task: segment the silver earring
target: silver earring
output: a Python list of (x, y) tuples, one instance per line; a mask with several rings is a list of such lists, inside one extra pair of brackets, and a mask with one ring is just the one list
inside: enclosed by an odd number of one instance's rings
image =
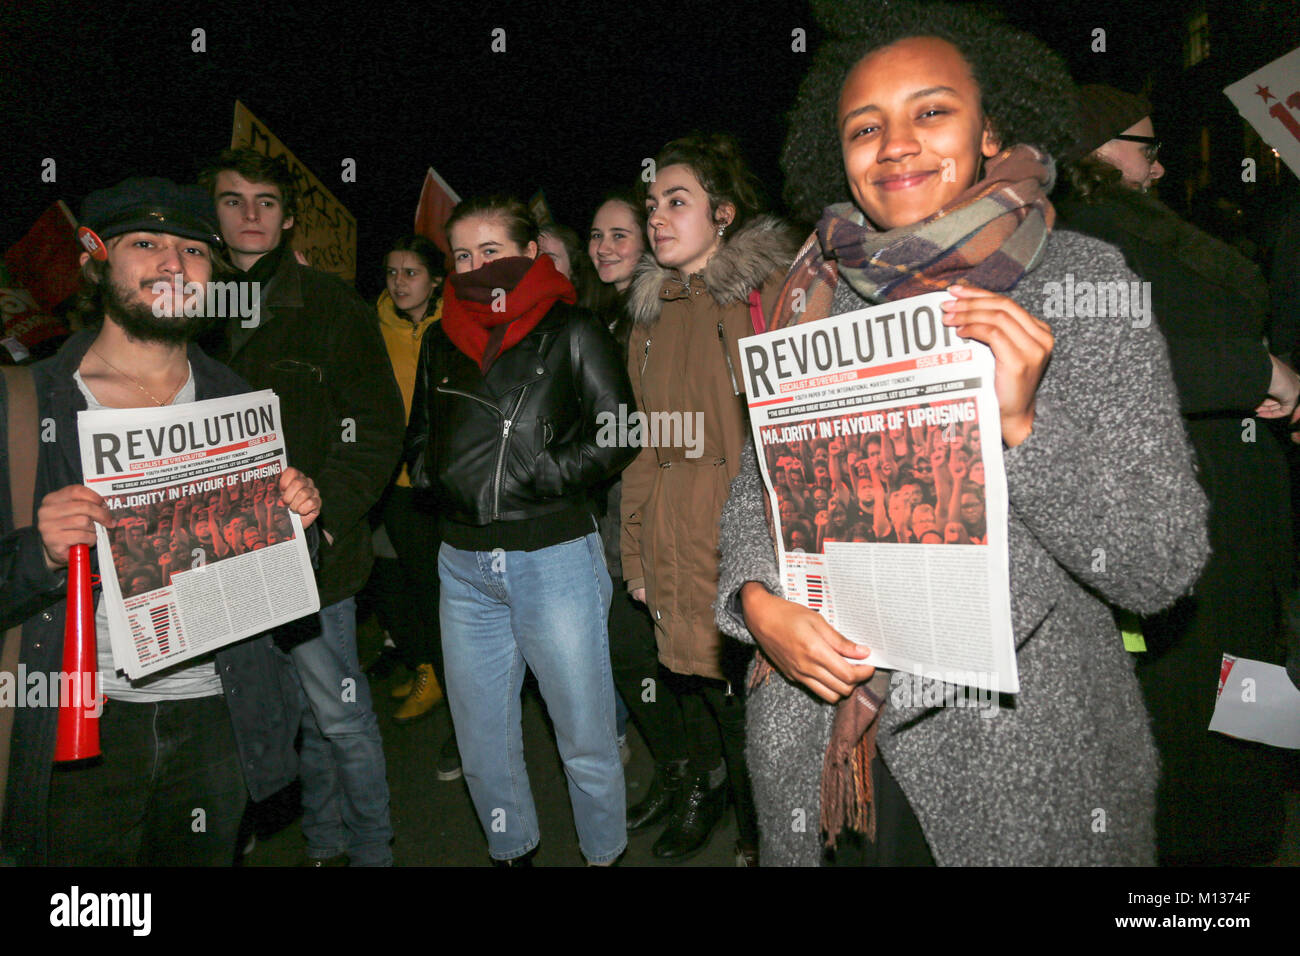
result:
[(725, 232), (726, 226), (719, 226), (718, 233), (718, 237), (723, 238)]

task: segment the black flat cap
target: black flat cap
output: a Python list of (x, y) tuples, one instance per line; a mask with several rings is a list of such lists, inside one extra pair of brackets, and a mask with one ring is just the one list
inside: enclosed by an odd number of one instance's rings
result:
[(129, 178), (112, 187), (92, 192), (83, 203), (79, 225), (92, 229), (103, 240), (134, 231), (164, 233), (201, 241), (217, 247), (222, 242), (216, 220), (213, 199), (203, 188), (197, 185), (179, 185), (165, 178)]

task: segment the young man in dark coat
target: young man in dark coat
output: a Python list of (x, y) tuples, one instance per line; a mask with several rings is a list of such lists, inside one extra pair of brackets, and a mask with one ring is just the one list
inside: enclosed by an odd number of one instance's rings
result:
[(280, 397), (289, 456), (315, 477), (329, 506), (321, 517), (322, 541), (318, 577), (322, 608), (313, 639), (299, 642), (290, 651), (304, 690), (302, 764), (304, 828), (309, 863), (341, 862), (345, 854), (351, 865), (391, 865), (389, 802), (385, 760), (368, 684), (357, 659), (355, 595), (365, 584), (373, 562), (367, 513), (383, 491), (397, 463), (404, 433), (404, 407), (372, 311), (342, 280), (297, 263), (287, 240), (294, 221), (297, 189), (286, 162), (245, 149), (225, 151), (199, 178), (214, 198), (220, 226), (241, 277), (262, 284), (261, 313), (253, 320), (231, 319), (214, 354), (258, 388), (272, 388)]
[[(294, 780), (295, 691), (268, 635), (248, 639), (137, 682), (115, 673), (102, 601), (97, 623), (100, 688), (106, 698), (99, 723), (103, 761), (53, 767), (59, 701), (15, 708), (1, 856), (32, 865), (228, 865), (233, 862), (237, 832), (248, 794), (263, 800)], [(82, 258), (84, 280), (79, 307), (91, 326), (76, 333), (54, 357), (31, 367), (37, 416), (29, 426), (31, 445), (52, 426), (53, 439), (37, 446), (33, 523), (19, 528), (10, 513), (10, 482), (26, 478), (0, 467), (0, 628), (21, 627), (20, 667), (28, 674), (56, 675), (62, 668), (68, 554), (73, 545), (95, 546), (95, 523), (115, 524), (101, 497), (83, 484), (76, 413), (89, 407), (147, 408), (248, 392), (248, 385), (188, 342), (201, 318), (190, 317), (173, 297), (173, 283), (208, 282), (220, 241), (209, 201), (198, 186), (179, 187), (165, 179), (132, 179), (87, 197), (80, 221), (97, 235)], [(320, 495), (302, 473), (290, 467), (280, 481), (284, 501), (310, 527), (321, 509)], [(21, 419), (14, 418), (14, 436), (7, 435), (10, 400), (17, 415), (20, 398), (0, 389), (0, 448), (23, 435)]]

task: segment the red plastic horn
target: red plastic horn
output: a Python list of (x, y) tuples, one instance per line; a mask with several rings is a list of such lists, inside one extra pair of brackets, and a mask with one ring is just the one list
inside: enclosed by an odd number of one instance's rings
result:
[(94, 608), (88, 545), (76, 545), (70, 548), (64, 650), (62, 669), (64, 673), (77, 676), (70, 681), (60, 680), (60, 687), (68, 689), (67, 699), (60, 699), (55, 754), (55, 762), (80, 760), (100, 755), (98, 708), (92, 710), (86, 706), (86, 701), (98, 702), (98, 668)]

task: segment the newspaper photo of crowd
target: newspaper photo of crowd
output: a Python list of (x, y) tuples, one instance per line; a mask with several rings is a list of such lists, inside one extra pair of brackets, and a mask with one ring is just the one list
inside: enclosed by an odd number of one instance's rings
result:
[(278, 474), (251, 478), (252, 468), (227, 481), (223, 487), (142, 506), (113, 510), (117, 524), (110, 532), (113, 560), (124, 599), (169, 585), (176, 573), (291, 540), (295, 534), (288, 510), (281, 497)]
[(843, 437), (768, 444), (764, 451), (776, 495), (785, 550), (793, 552), (823, 553), (826, 541), (941, 544), (986, 544), (985, 481), (978, 416), (945, 424), (908, 424), (914, 410), (941, 408), (958, 402), (931, 402), (892, 409), (891, 421), (902, 422), (882, 431), (853, 434), (848, 422), (862, 414), (844, 416), (837, 420), (819, 420)]

